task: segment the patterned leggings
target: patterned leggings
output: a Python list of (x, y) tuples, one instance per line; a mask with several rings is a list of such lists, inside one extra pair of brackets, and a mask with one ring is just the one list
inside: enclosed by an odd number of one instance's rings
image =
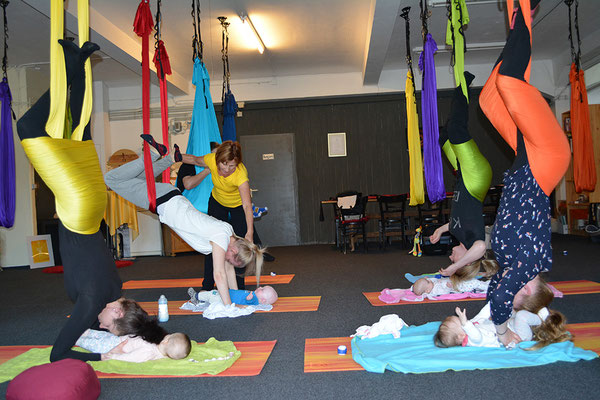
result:
[(513, 309), (513, 299), (517, 292), (540, 273), (550, 271), (552, 264), (551, 230), (550, 221), (550, 205), (548, 196), (544, 193), (531, 173), (530, 165), (526, 164), (514, 171), (505, 172), (504, 187), (496, 220), (492, 234), (492, 247), (500, 267), (498, 273), (492, 278), (488, 289), (487, 298), (490, 302), (493, 322), (497, 325), (504, 323), (510, 316)]

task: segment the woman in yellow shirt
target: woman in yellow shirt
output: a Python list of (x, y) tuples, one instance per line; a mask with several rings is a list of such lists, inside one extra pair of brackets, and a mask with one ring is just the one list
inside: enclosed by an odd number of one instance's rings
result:
[[(233, 227), (235, 234), (253, 243), (255, 238), (259, 246), (259, 240), (254, 231), (252, 204), (247, 170), (242, 162), (241, 145), (237, 142), (225, 141), (212, 153), (196, 157), (186, 161), (208, 169), (214, 186), (211, 193), (208, 206), (208, 215), (229, 223)], [(206, 257), (202, 290), (212, 290), (214, 286), (212, 258)], [(239, 290), (245, 288), (243, 275), (244, 269), (236, 269), (237, 281)], [(191, 180), (200, 178), (201, 173), (197, 175), (182, 178), (183, 183), (186, 188), (195, 186)]]

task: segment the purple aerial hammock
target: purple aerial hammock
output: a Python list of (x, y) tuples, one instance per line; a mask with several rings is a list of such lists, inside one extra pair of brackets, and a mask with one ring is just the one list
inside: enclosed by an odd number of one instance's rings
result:
[(16, 119), (12, 111), (11, 102), (12, 99), (7, 77), (7, 49), (8, 29), (6, 13), (6, 8), (9, 2), (5, 0), (1, 0), (0, 5), (3, 9), (4, 37), (4, 45), (2, 63), (3, 78), (0, 84), (1, 117), (0, 138), (0, 178), (0, 226), (8, 228), (12, 227), (14, 223), (15, 213), (16, 182), (15, 171), (15, 159), (12, 118)]
[(432, 36), (428, 33), (427, 26), (428, 13), (426, 0), (420, 0), (422, 26), (424, 43), (422, 52), (419, 59), (419, 67), (423, 74), (421, 100), (422, 125), (423, 133), (424, 170), (427, 192), (430, 203), (436, 203), (446, 198), (446, 194), (443, 179), (441, 152), (438, 141), (439, 135), (439, 130), (437, 106), (437, 88), (434, 58), (434, 54), (437, 50), (437, 45)]

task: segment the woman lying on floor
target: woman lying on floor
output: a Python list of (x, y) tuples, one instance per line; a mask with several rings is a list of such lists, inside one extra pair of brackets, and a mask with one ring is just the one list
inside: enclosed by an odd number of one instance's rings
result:
[[(156, 211), (161, 222), (167, 225), (195, 250), (206, 255), (211, 254), (214, 266), (213, 277), (224, 305), (231, 305), (229, 289), (238, 289), (234, 268), (248, 267), (245, 274), (256, 273), (257, 284), (260, 280), (264, 250), (245, 239), (235, 235), (231, 225), (200, 212), (173, 185), (165, 183), (156, 183)], [(127, 200), (142, 208), (149, 209), (149, 204), (144, 167), (144, 161), (142, 157), (108, 172), (105, 176), (105, 181), (108, 187)], [(150, 135), (142, 135), (142, 138), (155, 148), (159, 154), (152, 153), (152, 163), (155, 177), (159, 175), (174, 163), (173, 159), (167, 155), (167, 149), (164, 145), (156, 143)], [(175, 157), (176, 161), (182, 161), (183, 157), (176, 146)]]

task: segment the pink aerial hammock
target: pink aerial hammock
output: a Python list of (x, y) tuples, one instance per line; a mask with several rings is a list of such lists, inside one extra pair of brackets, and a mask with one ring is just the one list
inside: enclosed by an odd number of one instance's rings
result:
[(423, 74), (423, 80), (421, 96), (421, 105), (423, 137), (424, 167), (425, 178), (428, 196), (431, 203), (435, 203), (445, 199), (446, 195), (443, 179), (441, 152), (438, 141), (439, 135), (439, 128), (437, 106), (437, 90), (436, 75), (434, 59), (434, 54), (437, 50), (437, 45), (432, 36), (428, 33), (427, 26), (427, 0), (420, 0), (424, 45), (419, 61), (419, 67)]
[[(166, 75), (171, 75), (172, 73), (169, 58), (164, 43), (161, 39), (161, 35), (162, 15), (160, 10), (161, 0), (157, 0), (157, 7), (155, 31), (155, 52), (153, 60), (156, 70), (160, 85), (160, 99), (161, 111), (162, 133), (163, 144), (169, 149), (168, 114), (168, 96)], [(170, 169), (163, 171), (162, 178), (162, 183), (170, 183)]]
[[(586, 87), (584, 77), (584, 72), (580, 67), (580, 58), (581, 54), (578, 21), (578, 1), (566, 0), (565, 2), (569, 8), (569, 37), (571, 49), (572, 63), (569, 76), (571, 87), (570, 113), (573, 148), (573, 174), (576, 193), (581, 193), (583, 190), (593, 192), (595, 189), (597, 177), (594, 156), (594, 145), (592, 141), (588, 101)], [(575, 28), (577, 36), (578, 48), (575, 53), (572, 35), (571, 18), (571, 6), (575, 1)]]
[(408, 68), (405, 89), (407, 120), (407, 136), (409, 155), (410, 195), (410, 201), (409, 205), (413, 206), (424, 203), (423, 165), (418, 126), (418, 118), (416, 104), (415, 88), (410, 47), (410, 31), (408, 14), (411, 7), (404, 7), (400, 16), (406, 20), (406, 56)]
[(6, 7), (9, 2), (2, 2), (4, 29), (4, 47), (2, 63), (3, 78), (0, 84), (1, 118), (0, 139), (0, 172), (0, 226), (8, 228), (13, 227), (15, 215), (16, 191), (15, 160), (12, 120), (14, 117), (11, 106), (11, 94), (8, 82), (6, 69), (7, 65), (7, 41), (8, 31), (6, 13)]
[[(142, 112), (143, 134), (150, 134), (150, 79), (149, 56), (149, 35), (151, 34), (154, 24), (148, 0), (141, 0), (137, 10), (134, 22), (134, 32), (142, 38)], [(149, 203), (149, 211), (156, 212), (156, 191), (149, 144), (144, 140), (143, 146), (145, 173), (147, 184)]]

